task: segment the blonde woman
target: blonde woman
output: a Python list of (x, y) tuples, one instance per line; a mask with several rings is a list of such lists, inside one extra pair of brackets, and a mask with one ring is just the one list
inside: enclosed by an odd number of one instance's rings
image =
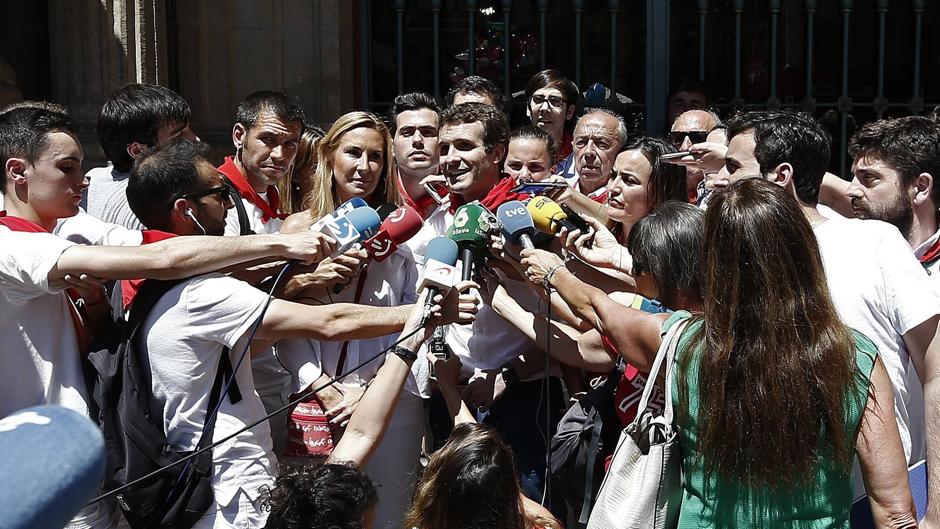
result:
[(301, 135), (296, 155), (290, 170), (286, 176), (278, 181), (277, 185), (281, 202), (281, 211), (291, 214), (305, 210), (307, 206), (304, 202), (304, 198), (311, 190), (313, 179), (317, 166), (317, 144), (326, 132), (316, 126), (306, 125)]
[[(285, 221), (281, 232), (302, 231), (347, 200), (358, 196), (374, 208), (384, 203), (401, 204), (392, 159), (392, 144), (387, 126), (373, 114), (357, 111), (340, 116), (317, 144), (318, 164), (313, 176), (311, 190), (305, 198), (306, 210), (293, 215)], [(402, 393), (386, 433), (366, 471), (378, 486), (380, 498), (377, 515), (377, 527), (397, 527), (409, 500), (408, 494), (416, 472), (423, 428), (423, 408), (420, 396), (426, 392), (428, 367), (425, 362), (417, 362)], [(345, 287), (336, 295), (331, 288), (312, 292), (306, 300), (313, 303), (349, 302), (390, 307), (414, 302), (417, 274), (412, 255), (405, 247), (382, 262), (367, 261), (365, 251), (352, 251), (320, 265), (348, 278)], [(278, 352), (280, 360), (294, 376), (294, 389), (297, 393), (313, 384), (318, 386), (367, 360), (393, 343), (398, 336), (391, 335), (382, 338), (344, 342), (323, 342), (303, 340), (280, 341)], [(379, 359), (360, 368), (345, 378), (341, 387), (334, 386), (316, 395), (317, 401), (303, 404), (320, 407), (332, 430), (334, 442), (338, 441), (344, 427), (357, 406), (367, 384), (374, 378), (384, 359)], [(306, 439), (296, 433), (305, 427), (296, 410), (292, 420), (295, 430), (288, 435), (288, 455), (302, 456)], [(311, 417), (308, 406), (304, 417)]]

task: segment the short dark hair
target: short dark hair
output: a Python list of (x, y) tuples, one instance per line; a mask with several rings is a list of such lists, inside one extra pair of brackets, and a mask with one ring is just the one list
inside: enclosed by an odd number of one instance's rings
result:
[(940, 203), (940, 135), (937, 131), (938, 123), (924, 116), (909, 116), (899, 118), (879, 120), (862, 126), (849, 141), (848, 151), (854, 160), (872, 155), (883, 160), (898, 171), (901, 186), (908, 186), (922, 173), (929, 173), (933, 178), (931, 196), (935, 205)]
[(449, 90), (446, 96), (446, 104), (448, 107), (453, 106), (455, 96), (459, 94), (474, 93), (489, 97), (498, 106), (502, 109), (503, 101), (503, 94), (494, 82), (481, 76), (471, 75), (458, 82), (456, 85)]
[(471, 102), (447, 107), (441, 114), (441, 126), (447, 124), (480, 123), (485, 131), (483, 140), (487, 151), (498, 145), (507, 145), (509, 133), (507, 119), (502, 112), (487, 104)]
[(557, 145), (552, 136), (547, 132), (535, 126), (529, 125), (517, 128), (511, 131), (509, 137), (510, 144), (514, 139), (521, 138), (529, 139), (545, 143), (551, 161), (554, 162), (557, 151)]
[(299, 123), (302, 128), (305, 124), (305, 115), (303, 110), (295, 100), (282, 92), (263, 90), (252, 93), (239, 103), (235, 116), (235, 122), (241, 124), (246, 130), (250, 130), (257, 122), (262, 113), (266, 112), (272, 114), (280, 120), (286, 123)]
[(577, 86), (560, 72), (560, 71), (553, 69), (546, 69), (535, 74), (528, 82), (525, 89), (525, 94), (527, 99), (531, 97), (537, 90), (548, 87), (558, 89), (563, 95), (567, 104), (570, 105), (577, 104), (580, 94)]
[(184, 138), (178, 138), (147, 153), (135, 162), (130, 172), (126, 193), (129, 206), (138, 219), (148, 228), (170, 231), (169, 220), (170, 205), (177, 196), (197, 191), (199, 186), (198, 167), (200, 162), (211, 163), (206, 159), (210, 146), (201, 142), (193, 142)]
[(63, 114), (69, 114), (68, 108), (64, 105), (57, 103), (48, 101), (36, 100), (24, 100), (7, 105), (0, 111), (0, 115), (7, 113), (7, 112), (21, 108), (37, 108)]
[(426, 109), (431, 110), (440, 115), (441, 109), (436, 99), (428, 94), (423, 92), (413, 92), (396, 96), (390, 109), (389, 114), (389, 119), (392, 125), (390, 134), (394, 135), (397, 131), (397, 118), (402, 112)]
[(127, 146), (133, 142), (138, 142), (151, 147), (156, 146), (158, 129), (166, 124), (176, 122), (189, 123), (191, 112), (189, 104), (179, 95), (167, 88), (158, 85), (138, 83), (130, 83), (116, 90), (102, 106), (98, 114), (97, 127), (98, 140), (106, 156), (112, 163), (115, 169), (121, 172), (129, 172), (134, 161), (127, 151)]
[[(68, 114), (36, 106), (17, 108), (3, 112), (0, 116), (0, 167), (6, 167), (7, 161), (11, 158), (23, 158), (30, 164), (35, 163), (39, 157), (48, 146), (50, 133), (63, 132), (75, 135), (74, 124)], [(6, 191), (7, 183), (5, 169), (0, 189)]]
[(659, 300), (668, 308), (677, 310), (683, 307), (677, 306), (679, 294), (684, 294), (700, 301), (703, 289), (703, 276), (700, 267), (704, 229), (704, 211), (686, 202), (666, 201), (635, 224), (628, 235), (627, 246), (633, 259), (633, 276), (646, 272), (650, 274), (659, 293)]
[(354, 464), (350, 463), (326, 463), (318, 465), (282, 465), (281, 472), (270, 495), (270, 512), (265, 528), (270, 529), (361, 529), (363, 515), (378, 502), (377, 490), (368, 476)]
[(794, 185), (798, 198), (807, 204), (817, 204), (819, 189), (824, 175), (828, 167), (831, 153), (830, 136), (820, 124), (809, 115), (801, 112), (783, 111), (754, 111), (732, 118), (728, 123), (728, 135), (729, 141), (739, 134), (753, 132), (755, 143), (755, 157), (763, 174), (767, 173), (782, 163), (789, 163), (794, 169)]

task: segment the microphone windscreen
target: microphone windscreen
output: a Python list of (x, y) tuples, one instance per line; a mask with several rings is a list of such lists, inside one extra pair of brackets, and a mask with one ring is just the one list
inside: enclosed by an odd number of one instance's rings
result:
[(376, 211), (368, 207), (361, 207), (347, 213), (345, 217), (360, 234), (360, 240), (364, 240), (375, 235), (381, 225), (381, 221)]
[(567, 216), (558, 204), (552, 200), (546, 197), (535, 197), (528, 202), (527, 207), (535, 227), (540, 231), (553, 234), (560, 230), (559, 222), (568, 218)]
[(498, 207), (497, 214), (497, 218), (501, 225), (504, 233), (517, 243), (523, 234), (532, 236), (535, 230), (533, 220), (525, 205), (519, 201), (509, 201)]
[(382, 223), (381, 229), (387, 232), (392, 240), (399, 245), (407, 241), (413, 237), (419, 232), (423, 225), (423, 219), (414, 209), (408, 206), (403, 206), (396, 209), (387, 216)]
[(387, 202), (380, 205), (375, 209), (380, 219), (384, 222), (390, 214), (399, 209), (399, 206), (392, 203)]
[(369, 206), (366, 201), (360, 197), (353, 197), (338, 207), (336, 211), (341, 214), (356, 209)]
[(456, 265), (458, 258), (458, 246), (454, 241), (446, 237), (437, 237), (428, 242), (425, 252), (425, 258), (435, 260), (452, 266)]
[(455, 241), (461, 248), (484, 249), (488, 246), (487, 236), (491, 226), (490, 219), (492, 215), (487, 209), (478, 203), (472, 203), (461, 206), (456, 210), (453, 222), (447, 233), (449, 237)]
[(0, 489), (0, 527), (7, 529), (62, 529), (98, 491), (104, 476), (105, 464), (104, 440), (97, 427), (83, 415), (59, 406), (39, 406), (22, 410), (0, 420), (0, 483), (5, 484)]

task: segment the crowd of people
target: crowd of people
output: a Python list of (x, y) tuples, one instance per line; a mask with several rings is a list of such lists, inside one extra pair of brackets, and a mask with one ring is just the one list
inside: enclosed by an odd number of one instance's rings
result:
[[(925, 458), (931, 473), (940, 468), (940, 310), (935, 277), (940, 266), (940, 131), (935, 120), (918, 116), (886, 119), (861, 126), (849, 143), (852, 175), (830, 174), (831, 137), (811, 115), (784, 111), (753, 111), (723, 119), (701, 99), (679, 90), (668, 136), (656, 139), (631, 130), (615, 107), (585, 107), (578, 87), (557, 70), (536, 73), (525, 88), (527, 123), (511, 129), (496, 85), (472, 76), (452, 88), (444, 104), (423, 92), (400, 94), (385, 118), (360, 110), (341, 115), (325, 131), (309, 122), (297, 100), (277, 91), (248, 95), (235, 110), (229, 157), (214, 161), (192, 127), (190, 106), (164, 86), (131, 83), (115, 91), (100, 109), (96, 134), (110, 164), (83, 172), (83, 148), (67, 110), (52, 102), (26, 101), (0, 111), (3, 209), (0, 213), (0, 417), (40, 403), (66, 406), (109, 428), (128, 408), (107, 409), (101, 343), (120, 335), (127, 364), (141, 365), (143, 411), (170, 450), (183, 455), (213, 444), (206, 478), (212, 497), (184, 528), (584, 528), (622, 430), (635, 419), (642, 389), (653, 383), (652, 408), (675, 404), (683, 477), (679, 527), (848, 527), (852, 500), (867, 493), (876, 527), (918, 527), (906, 469)], [(142, 519), (130, 494), (112, 494), (85, 507), (68, 527), (103, 529)], [(647, 377), (668, 330), (681, 324), (672, 379)], [(940, 527), (940, 473), (935, 477), (922, 527)], [(389, 243), (374, 232), (407, 217), (417, 219), (407, 237)], [(434, 283), (446, 249), (455, 243), (460, 255), (449, 284)], [(513, 232), (498, 220), (519, 200), (530, 227)], [(103, 494), (116, 485), (115, 456), (111, 447)], [(376, 216), (369, 238), (353, 217)]]

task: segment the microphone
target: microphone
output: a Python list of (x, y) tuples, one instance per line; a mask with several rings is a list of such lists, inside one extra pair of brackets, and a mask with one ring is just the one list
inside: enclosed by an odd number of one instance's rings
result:
[(369, 257), (377, 262), (382, 262), (396, 251), (399, 245), (410, 239), (418, 233), (423, 225), (422, 217), (412, 208), (408, 206), (402, 206), (387, 214), (377, 234), (367, 240), (363, 244), (369, 254)]
[(105, 447), (102, 435), (92, 422), (80, 414), (60, 406), (38, 406), (19, 411), (0, 420), (0, 482), (8, 484), (0, 489), (0, 527), (7, 529), (62, 529), (96, 494), (105, 475)]
[(535, 229), (532, 217), (524, 204), (519, 201), (510, 201), (501, 205), (497, 210), (497, 218), (501, 225), (503, 234), (510, 240), (526, 249), (533, 249), (534, 245), (532, 241), (532, 237), (535, 233)]
[(488, 245), (488, 237), (490, 230), (498, 225), (494, 216), (483, 206), (476, 201), (459, 207), (456, 211), (453, 223), (446, 234), (458, 245), (463, 268), (462, 275), (462, 280), (468, 280), (472, 278), (473, 261), (475, 256), (484, 253)]
[(312, 231), (323, 231), (324, 226), (331, 223), (334, 223), (337, 219), (358, 208), (367, 207), (365, 200), (359, 197), (353, 197), (338, 207), (330, 214), (326, 215), (311, 225), (309, 229)]
[(376, 211), (368, 207), (361, 207), (353, 210), (329, 223), (324, 225), (321, 231), (333, 237), (337, 241), (337, 245), (331, 257), (334, 257), (347, 251), (363, 240), (373, 236), (377, 232), (381, 222)]
[(433, 303), (433, 299), (437, 294), (447, 292), (455, 285), (456, 271), (456, 264), (458, 256), (458, 245), (448, 237), (437, 237), (428, 242), (425, 252), (425, 265), (417, 289), (419, 293), (425, 289), (429, 289), (429, 295), (425, 303), (424, 324), (430, 315), (430, 309)]
[[(559, 232), (562, 227), (567, 228), (570, 232), (580, 228), (575, 223), (569, 220), (569, 216), (558, 203), (546, 197), (539, 196), (531, 199), (526, 207), (531, 216), (535, 227), (540, 231), (551, 234), (555, 234)], [(579, 219), (583, 223), (583, 219)]]

